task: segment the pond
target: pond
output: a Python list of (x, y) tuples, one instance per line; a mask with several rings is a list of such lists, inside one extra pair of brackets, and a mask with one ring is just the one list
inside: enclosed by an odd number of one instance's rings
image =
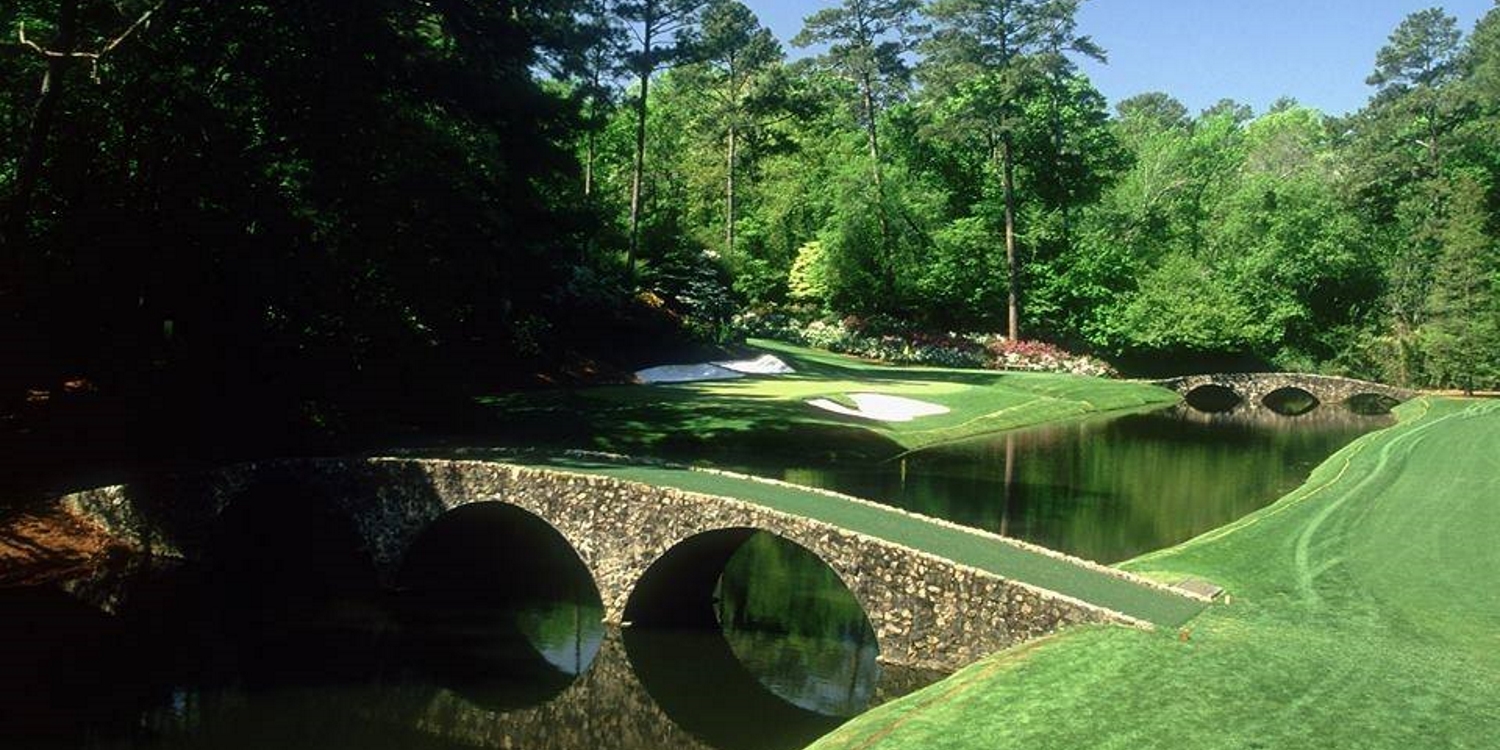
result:
[(1181, 405), (1173, 408), (1013, 431), (916, 452), (874, 465), (831, 462), (788, 466), (745, 461), (733, 468), (841, 492), (1020, 539), (1099, 562), (1114, 563), (1182, 542), (1245, 516), (1298, 487), (1315, 467), (1359, 435), (1393, 424), (1393, 417), (1359, 415), (1336, 407), (1322, 408), (1299, 417), (1284, 417), (1264, 410), (1245, 414), (1208, 414)]
[[(768, 534), (753, 534), (726, 564), (716, 589), (718, 631), (675, 631), (601, 626), (602, 604), (582, 563), (555, 532), (496, 507), (434, 523), (412, 548), (396, 591), (381, 589), (357, 560), (355, 536), (331, 516), (287, 529), (276, 506), (228, 514), (234, 532), (217, 538), (215, 554), (199, 565), (83, 581), (60, 588), (0, 591), (0, 746), (36, 748), (205, 749), (313, 747), (330, 749), (479, 747), (764, 750), (800, 748), (852, 715), (942, 677), (879, 665), (870, 624), (835, 574), (806, 550)], [(1212, 416), (1177, 408), (1012, 432), (868, 464), (767, 463), (750, 457), (720, 465), (853, 494), (1110, 563), (1174, 544), (1253, 512), (1298, 485), (1313, 467), (1358, 435), (1391, 422), (1325, 408), (1297, 418)]]

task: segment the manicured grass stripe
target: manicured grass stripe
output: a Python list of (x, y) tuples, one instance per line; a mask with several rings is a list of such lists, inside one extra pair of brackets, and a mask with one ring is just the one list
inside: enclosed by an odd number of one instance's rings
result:
[(603, 475), (624, 480), (737, 499), (785, 513), (825, 522), (858, 533), (924, 551), (961, 564), (1052, 591), (1166, 627), (1177, 627), (1205, 609), (1203, 603), (1153, 587), (1146, 586), (1061, 559), (1004, 543), (987, 536), (876, 505), (848, 501), (830, 495), (736, 477), (661, 466), (614, 465), (595, 461), (552, 458), (529, 462), (563, 470)]

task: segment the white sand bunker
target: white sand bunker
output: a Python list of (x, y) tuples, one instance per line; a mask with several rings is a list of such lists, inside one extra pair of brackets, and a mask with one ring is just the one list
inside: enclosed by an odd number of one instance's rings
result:
[(722, 368), (749, 375), (777, 375), (794, 374), (795, 370), (774, 355), (766, 354), (754, 359), (716, 362), (712, 364)]
[(917, 418), (950, 413), (950, 408), (939, 405), (897, 396), (861, 393), (848, 395), (848, 399), (854, 403), (857, 408), (851, 408), (828, 399), (814, 399), (807, 402), (811, 406), (838, 414), (885, 422), (910, 422)]
[(751, 375), (773, 375), (794, 374), (794, 370), (776, 356), (767, 354), (753, 359), (654, 367), (636, 372), (636, 379), (643, 384), (667, 384), (739, 379)]

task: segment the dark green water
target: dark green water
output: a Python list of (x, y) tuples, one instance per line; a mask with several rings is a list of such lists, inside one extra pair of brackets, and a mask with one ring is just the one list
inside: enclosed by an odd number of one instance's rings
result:
[(733, 468), (871, 499), (919, 513), (1019, 538), (1095, 561), (1113, 563), (1184, 541), (1254, 512), (1300, 485), (1316, 465), (1361, 434), (1392, 424), (1391, 416), (1361, 416), (1330, 407), (1294, 419), (1265, 412), (1253, 417), (1207, 415), (1183, 408), (1015, 431), (928, 450), (875, 465), (831, 464), (776, 466), (745, 462)]
[[(870, 624), (835, 574), (807, 551), (765, 534), (750, 536), (723, 568), (716, 591), (719, 630), (682, 631), (605, 627), (597, 591), (577, 555), (547, 525), (508, 506), (468, 506), (431, 525), (409, 553), (399, 591), (382, 590), (360, 561), (352, 528), (335, 515), (300, 512), (305, 524), (287, 529), (285, 508), (274, 504), (230, 512), (212, 558), (199, 566), (46, 589), (0, 590), (0, 747), (165, 750), (454, 748), (787, 750), (803, 746), (854, 714), (940, 677), (880, 668)], [(843, 491), (1111, 562), (1181, 541), (1254, 511), (1299, 484), (1311, 468), (1354, 437), (1389, 422), (1322, 409), (1301, 418), (1252, 421), (1172, 411), (1017, 432), (914, 454), (878, 465), (765, 465), (748, 458), (735, 467)]]

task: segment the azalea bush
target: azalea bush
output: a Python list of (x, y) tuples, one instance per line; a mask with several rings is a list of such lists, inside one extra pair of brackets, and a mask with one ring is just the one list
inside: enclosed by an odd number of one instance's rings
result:
[(891, 363), (963, 368), (1063, 373), (1097, 377), (1115, 377), (1119, 374), (1108, 364), (1097, 358), (1071, 353), (1047, 342), (1015, 341), (994, 334), (915, 331), (891, 319), (850, 317), (839, 320), (821, 319), (803, 320), (784, 312), (748, 312), (735, 317), (734, 326), (740, 336), (766, 338)]
[(992, 369), (1063, 373), (1095, 377), (1118, 377), (1118, 373), (1107, 363), (1091, 356), (1074, 354), (1048, 343), (1035, 341), (1014, 340), (996, 336), (985, 345), (990, 361), (988, 365)]

